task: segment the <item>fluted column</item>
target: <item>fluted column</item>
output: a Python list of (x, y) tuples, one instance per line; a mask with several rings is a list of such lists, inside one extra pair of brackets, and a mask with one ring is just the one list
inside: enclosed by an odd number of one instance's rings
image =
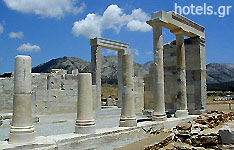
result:
[(124, 54), (122, 58), (122, 107), (120, 119), (120, 127), (129, 127), (136, 126), (137, 124), (135, 111), (135, 107), (134, 90), (134, 82), (133, 75), (134, 77), (133, 59), (133, 55), (128, 54)]
[(95, 125), (93, 109), (93, 105), (92, 86), (92, 82), (91, 73), (79, 73), (78, 76), (78, 92), (77, 111), (77, 118), (75, 126), (75, 132), (79, 134), (83, 134), (94, 133), (95, 131)]
[(187, 101), (186, 84), (186, 71), (185, 54), (184, 37), (184, 31), (181, 29), (177, 29), (170, 32), (174, 33), (176, 36), (176, 47), (177, 65), (177, 106), (176, 117), (184, 117), (188, 116)]
[(32, 101), (31, 80), (31, 57), (29, 56), (25, 56), (19, 55), (15, 57), (15, 61), (14, 82), (14, 87), (13, 108), (13, 113), (12, 124), (10, 129), (9, 140), (10, 143), (25, 143), (33, 141), (35, 138), (35, 134), (34, 127), (32, 123)]
[(154, 110), (152, 118), (153, 122), (154, 121), (166, 120), (165, 108), (164, 91), (164, 75), (163, 56), (163, 43), (162, 26), (159, 25), (161, 24), (154, 24), (152, 25), (153, 29), (153, 47), (154, 69), (153, 82), (154, 82), (153, 86), (154, 90), (153, 92), (154, 104)]

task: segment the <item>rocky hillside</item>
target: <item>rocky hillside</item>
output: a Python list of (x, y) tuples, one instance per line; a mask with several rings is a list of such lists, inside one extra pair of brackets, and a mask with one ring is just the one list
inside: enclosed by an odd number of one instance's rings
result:
[[(32, 72), (37, 73), (47, 73), (51, 72), (51, 69), (63, 69), (68, 70), (68, 71), (70, 74), (73, 69), (79, 69), (79, 72), (90, 72), (90, 61), (86, 61), (79, 58), (71, 57), (64, 57), (60, 58), (54, 59), (42, 64), (37, 66), (32, 69)], [(102, 71), (101, 69), (102, 74), (102, 78), (104, 83), (109, 82), (107, 81), (111, 80), (111, 83), (117, 84), (117, 79), (118, 63), (117, 56), (104, 56), (102, 59)], [(140, 64), (134, 62), (135, 75), (139, 75), (143, 76), (149, 72)]]
[(208, 83), (216, 83), (227, 82), (234, 81), (234, 64), (226, 63), (211, 63), (207, 65), (207, 79)]
[(229, 90), (233, 91), (234, 89), (234, 64), (226, 63), (211, 63), (207, 65), (207, 80), (208, 90)]
[[(220, 89), (219, 86), (220, 84), (221, 89), (224, 88), (231, 87), (234, 82), (234, 64), (220, 63), (211, 63), (207, 65), (207, 79), (208, 89)], [(90, 72), (90, 61), (86, 61), (79, 58), (71, 57), (61, 57), (63, 58), (59, 58), (51, 60), (43, 64), (37, 66), (32, 69), (32, 71), (36, 73), (40, 73), (51, 72), (51, 69), (63, 69), (68, 70), (69, 74), (73, 69), (79, 69), (80, 72)], [(117, 56), (104, 56), (102, 59), (102, 77), (103, 83), (116, 84), (117, 84), (117, 75), (118, 65)], [(143, 76), (148, 73), (149, 68), (152, 61), (150, 61), (143, 64), (134, 63), (135, 75), (139, 75)]]
[(79, 71), (81, 71), (86, 68), (86, 67), (90, 65), (90, 62), (88, 61), (83, 60), (79, 58), (71, 57), (63, 57), (61, 58), (53, 59), (45, 63), (39, 65), (33, 68), (32, 67), (32, 72), (35, 73), (47, 73), (51, 72), (51, 69), (63, 69), (68, 70), (68, 71), (70, 74), (73, 69), (79, 69)]

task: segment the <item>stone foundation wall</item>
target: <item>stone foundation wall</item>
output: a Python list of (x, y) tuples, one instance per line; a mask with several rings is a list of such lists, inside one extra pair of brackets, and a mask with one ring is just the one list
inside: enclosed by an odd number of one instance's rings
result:
[[(32, 73), (32, 90), (35, 91), (35, 109), (37, 114), (44, 114), (65, 113), (75, 113), (76, 111), (77, 95), (77, 83), (78, 83), (76, 74), (66, 74), (66, 71), (57, 71), (53, 73)], [(12, 112), (13, 104), (13, 96), (14, 82), (14, 78), (1, 78), (0, 81), (0, 111), (3, 112)]]
[[(185, 39), (186, 61), (186, 71), (187, 89), (188, 109), (191, 114), (198, 114), (202, 111), (206, 109), (206, 67), (205, 52), (204, 41), (199, 38), (189, 38)], [(176, 62), (177, 64), (176, 57), (176, 40), (171, 42), (164, 45), (164, 66), (165, 88), (165, 96), (166, 110), (172, 113), (176, 112), (177, 90), (177, 79)], [(153, 109), (153, 82), (152, 73), (148, 73), (150, 74), (145, 77), (145, 109)]]
[[(77, 113), (77, 94), (78, 82), (77, 75), (78, 71), (74, 70), (71, 72), (74, 74), (67, 74), (67, 70), (57, 69), (53, 69), (51, 73), (32, 73), (32, 90), (35, 91), (35, 98), (33, 98), (33, 102), (36, 105), (32, 107), (35, 109), (36, 114), (49, 114), (70, 113)], [(14, 78), (0, 78), (0, 112), (4, 113), (7, 112), (12, 112), (13, 108)], [(137, 114), (140, 114), (144, 108), (144, 86), (143, 79), (139, 77), (135, 77), (134, 81), (135, 81), (134, 87), (135, 93), (135, 100), (136, 104), (135, 106)], [(99, 109), (96, 103), (94, 103), (95, 109)]]
[(0, 111), (3, 113), (8, 112), (12, 112), (13, 108), (12, 109), (13, 105), (13, 94), (14, 82), (13, 78), (0, 78)]

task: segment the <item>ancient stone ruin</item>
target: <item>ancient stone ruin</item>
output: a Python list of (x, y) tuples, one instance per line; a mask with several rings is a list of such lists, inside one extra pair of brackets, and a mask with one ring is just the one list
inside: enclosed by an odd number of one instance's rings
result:
[[(91, 73), (79, 73), (78, 69), (72, 71), (72, 74), (68, 74), (66, 70), (60, 69), (53, 69), (51, 73), (31, 74), (31, 57), (27, 56), (16, 56), (14, 78), (4, 78), (0, 80), (0, 107), (3, 112), (9, 112), (13, 110), (12, 122), (10, 128), (9, 141), (2, 141), (0, 144), (3, 149), (74, 149), (78, 148), (83, 149), (104, 149), (107, 147), (112, 148), (144, 139), (149, 134), (145, 131), (155, 130), (161, 128), (170, 129), (180, 123), (191, 121), (195, 118), (189, 114), (200, 114), (206, 112), (206, 85), (205, 46), (204, 41), (205, 37), (204, 28), (196, 23), (180, 15), (173, 12), (157, 11), (159, 12), (152, 13), (151, 20), (146, 22), (153, 28), (153, 55), (154, 61), (149, 73), (144, 78), (138, 77), (134, 77), (133, 61), (133, 57), (130, 53), (128, 44), (114, 41), (102, 38), (95, 38), (90, 40), (91, 50)], [(100, 127), (104, 117), (97, 114), (112, 114), (112, 109), (106, 110), (102, 109), (101, 100), (101, 66), (102, 48), (105, 48), (118, 51), (118, 108), (114, 111), (121, 111), (118, 115), (118, 125), (105, 127)], [(34, 123), (37, 115), (59, 114), (76, 113), (76, 117), (72, 127), (73, 131), (63, 135), (52, 135), (40, 137), (35, 137), (37, 123)], [(176, 41), (171, 42), (163, 45), (162, 27), (169, 29), (176, 37)], [(177, 126), (178, 132), (191, 130), (192, 125), (188, 124), (182, 125)], [(222, 134), (233, 134), (228, 129), (224, 129), (226, 133), (222, 132)], [(112, 106), (112, 100), (108, 98), (108, 104)], [(203, 120), (198, 117), (194, 122)], [(108, 119), (115, 118), (110, 115)], [(167, 140), (172, 140), (170, 135)], [(184, 36), (190, 37), (184, 40)], [(176, 118), (168, 116), (173, 116), (174, 113)], [(105, 124), (110, 124), (112, 120)], [(71, 128), (69, 125), (65, 128)]]

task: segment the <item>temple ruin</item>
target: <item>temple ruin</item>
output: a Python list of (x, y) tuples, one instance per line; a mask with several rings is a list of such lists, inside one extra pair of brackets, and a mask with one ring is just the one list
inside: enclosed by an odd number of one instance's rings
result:
[[(159, 11), (151, 14), (151, 20), (146, 22), (153, 27), (153, 52), (154, 56), (153, 73), (153, 100), (154, 108), (153, 117), (155, 120), (160, 119), (165, 119), (165, 95), (171, 95), (167, 92), (175, 91), (174, 97), (175, 102), (170, 105), (175, 105), (176, 112), (175, 113), (176, 117), (184, 117), (188, 115), (188, 110), (187, 89), (186, 69), (190, 69), (189, 72), (188, 76), (192, 79), (195, 75), (200, 81), (199, 85), (192, 88), (198, 87), (196, 88), (198, 89), (191, 92), (199, 93), (197, 99), (192, 103), (197, 103), (201, 106), (193, 106), (193, 113), (198, 110), (198, 113), (204, 112), (206, 107), (205, 105), (206, 97), (205, 99), (206, 93), (201, 91), (206, 91), (205, 84), (206, 84), (205, 47), (204, 43), (205, 35), (204, 28), (196, 23), (174, 12)], [(174, 73), (175, 73), (174, 80), (178, 81), (174, 84), (169, 86), (163, 86), (171, 83), (168, 79), (164, 81), (164, 61), (163, 57), (164, 53), (165, 53), (168, 59), (172, 59), (167, 56), (171, 52), (163, 52), (163, 42), (162, 27), (169, 29), (176, 37), (176, 46), (174, 51), (173, 51), (176, 57), (171, 56), (174, 58), (175, 62), (169, 67), (174, 67)], [(195, 50), (191, 49), (191, 54), (187, 56), (187, 60), (194, 60), (187, 63), (186, 62), (186, 54), (184, 40), (184, 36), (201, 39), (194, 45), (194, 49)], [(166, 70), (166, 78), (169, 73), (173, 73), (169, 70)], [(165, 89), (165, 87), (172, 87), (177, 90), (170, 89)], [(171, 97), (166, 100), (171, 102)], [(187, 68), (186, 64), (189, 66)], [(191, 91), (190, 88), (188, 91)]]
[[(206, 93), (205, 38), (205, 28), (190, 20), (180, 15), (173, 12), (158, 11), (151, 14), (151, 20), (146, 22), (153, 28), (153, 53), (154, 59), (149, 74), (145, 76), (144, 80), (139, 77), (134, 77), (133, 62), (133, 57), (130, 53), (128, 44), (114, 41), (102, 38), (95, 38), (90, 40), (91, 50), (91, 73), (79, 73), (78, 70), (73, 70), (71, 74), (67, 74), (67, 70), (55, 69), (51, 73), (31, 74), (31, 58), (28, 56), (16, 56), (15, 61), (15, 73), (14, 78), (0, 79), (0, 106), (2, 111), (8, 112), (13, 109), (12, 123), (10, 128), (9, 139), (9, 143), (5, 140), (2, 145), (3, 149), (11, 148), (14, 149), (24, 148), (63, 149), (73, 149), (77, 147), (87, 149), (100, 149), (107, 145), (113, 147), (117, 144), (130, 143), (142, 139), (146, 136), (145, 130), (152, 129), (165, 128), (169, 129), (182, 122), (192, 121), (195, 117), (188, 114), (200, 114), (206, 111)], [(118, 51), (118, 107), (115, 111), (120, 111), (118, 118), (118, 125), (107, 128), (100, 127), (98, 124), (102, 122), (101, 118), (96, 119), (96, 113), (105, 114), (101, 109), (101, 66), (102, 48), (105, 48)], [(33, 118), (39, 114), (58, 114), (60, 113), (76, 113), (75, 123), (72, 127), (73, 131), (64, 135), (55, 135), (39, 137), (35, 137), (36, 127), (34, 129)], [(176, 41), (163, 45), (162, 27), (169, 29), (176, 37)], [(167, 114), (175, 114), (175, 119)], [(188, 35), (188, 39), (183, 38)], [(107, 114), (112, 112), (107, 110)]]

